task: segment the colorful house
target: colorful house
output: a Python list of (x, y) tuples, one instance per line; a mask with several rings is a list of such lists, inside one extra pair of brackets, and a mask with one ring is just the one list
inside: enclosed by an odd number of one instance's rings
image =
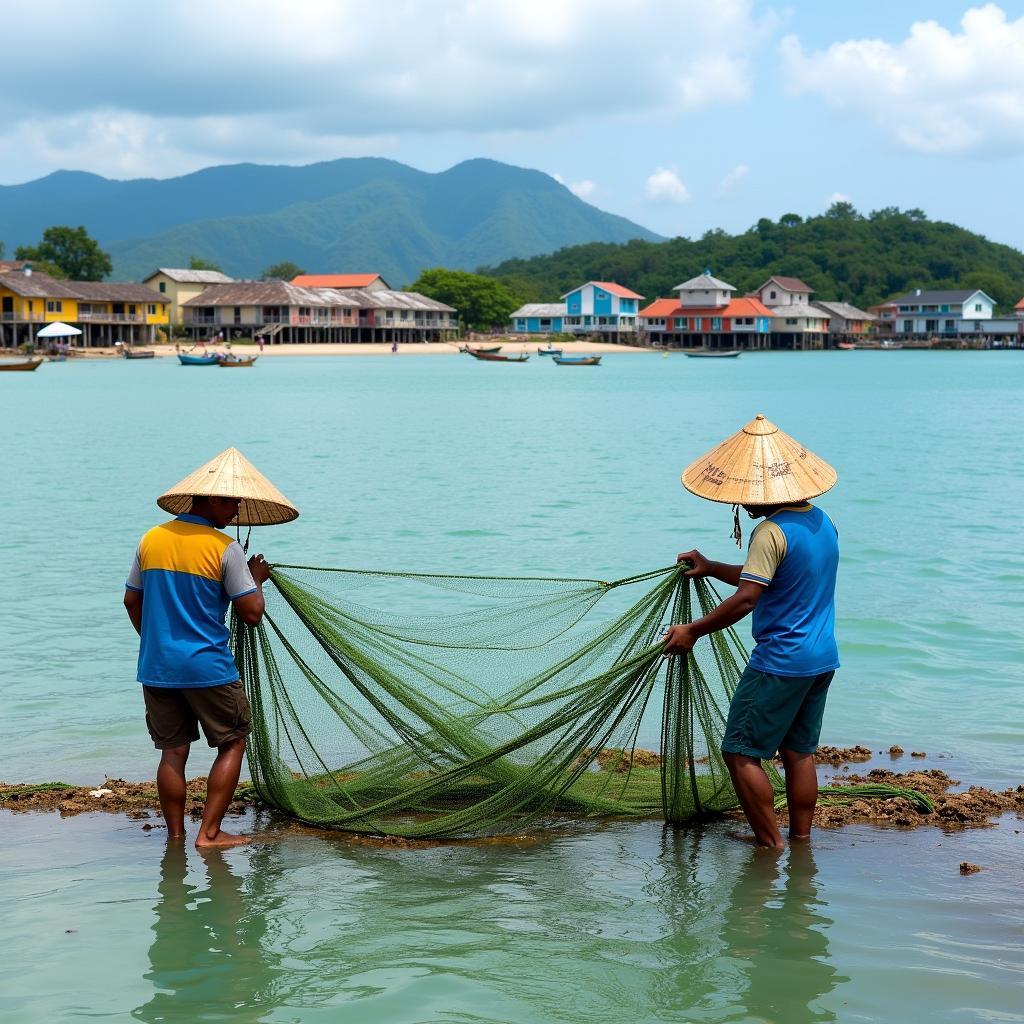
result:
[(775, 349), (792, 350), (813, 350), (825, 348), (829, 338), (829, 328), (830, 318), (827, 313), (811, 304), (793, 301), (773, 308), (772, 332), (771, 347)]
[[(820, 310), (829, 318), (828, 330), (830, 342), (861, 338), (868, 335), (877, 320), (875, 316), (848, 303), (842, 302), (815, 301), (809, 305)], [(785, 313), (784, 308), (779, 308), (779, 313)]]
[(563, 332), (563, 323), (566, 313), (566, 303), (528, 303), (520, 307), (511, 314), (512, 330), (519, 334), (538, 334), (545, 335)]
[(980, 289), (942, 290), (915, 290), (888, 301), (897, 307), (894, 333), (896, 337), (925, 339), (937, 336), (955, 336), (967, 334), (985, 334), (986, 322), (992, 319), (995, 301)]
[(590, 281), (563, 296), (565, 311), (562, 327), (564, 332), (585, 335), (599, 335), (611, 340), (619, 340), (622, 335), (632, 335), (636, 333), (639, 306), (642, 296), (614, 282)]
[(756, 290), (756, 295), (762, 303), (770, 308), (793, 304), (806, 305), (810, 303), (810, 297), (814, 290), (800, 279), (792, 277), (772, 276)]
[(219, 271), (176, 268), (159, 268), (143, 279), (143, 284), (165, 297), (169, 305), (171, 323), (177, 325), (183, 324), (184, 313), (182, 307), (183, 303), (195, 297), (211, 284), (231, 283), (234, 279)]
[(773, 313), (754, 296), (732, 298), (735, 287), (712, 276), (709, 269), (672, 289), (679, 292), (679, 299), (658, 299), (640, 311), (641, 328), (652, 342), (669, 347), (694, 347), (714, 349), (760, 349), (769, 347)]
[(84, 282), (56, 279), (44, 273), (33, 271), (29, 263), (22, 263), (19, 268), (0, 269), (0, 343), (7, 348), (27, 343), (34, 344), (38, 330), (48, 323), (60, 321), (78, 327), (82, 332), (75, 343), (88, 347), (107, 346), (119, 341), (129, 344), (156, 342), (158, 330), (165, 332), (169, 329), (168, 302), (152, 290), (138, 283), (102, 282)]

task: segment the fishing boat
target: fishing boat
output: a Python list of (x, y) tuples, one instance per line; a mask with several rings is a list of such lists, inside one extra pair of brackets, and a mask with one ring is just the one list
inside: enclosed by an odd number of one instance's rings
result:
[(542, 347), (537, 349), (537, 354), (540, 355), (562, 356), (564, 349), (550, 347), (544, 348)]
[(600, 365), (602, 356), (598, 355), (577, 355), (573, 356), (555, 356), (553, 362), (558, 365), (595, 366)]
[(42, 357), (29, 358), (30, 359), (13, 362), (0, 362), (0, 371), (17, 372), (30, 372), (36, 370), (43, 361)]
[(482, 354), (487, 355), (495, 355), (501, 352), (503, 346), (501, 345), (472, 348), (466, 345), (460, 347), (460, 352), (472, 355)]
[(686, 351), (686, 356), (690, 358), (733, 358), (737, 357), (741, 354), (741, 350), (725, 350), (721, 351), (711, 350), (699, 350), (697, 351)]
[(155, 352), (152, 350), (135, 350), (126, 347), (122, 349), (122, 354), (125, 359), (133, 360), (140, 359), (151, 359), (155, 357)]
[(228, 355), (219, 358), (219, 365), (224, 368), (233, 367), (252, 367), (259, 357), (254, 355), (250, 357), (240, 357)]
[(854, 343), (848, 342), (839, 342), (836, 347), (841, 350), (855, 350), (858, 346)]
[(203, 366), (218, 365), (222, 359), (219, 353), (198, 354), (178, 353), (178, 357), (181, 364), (185, 366)]
[(492, 361), (516, 363), (524, 363), (529, 359), (529, 355), (525, 352), (518, 356), (507, 356), (499, 354), (495, 352), (487, 352), (470, 349), (467, 349), (468, 354), (481, 361)]

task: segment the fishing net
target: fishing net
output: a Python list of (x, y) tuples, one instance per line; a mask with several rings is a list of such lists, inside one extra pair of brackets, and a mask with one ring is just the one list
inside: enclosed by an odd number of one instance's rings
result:
[[(358, 832), (414, 838), (454, 838), (513, 832), (542, 817), (551, 825), (583, 816), (662, 816), (672, 824), (739, 806), (719, 750), (727, 709), (747, 656), (733, 629), (703, 638), (689, 657), (663, 657), (661, 634), (666, 625), (690, 621), (714, 608), (720, 599), (707, 580), (691, 581), (675, 566), (612, 582), (586, 579), (508, 578), (390, 573), (277, 565), (265, 590), (267, 611), (259, 628), (233, 623), (234, 652), (254, 711), (248, 754), (254, 788), (262, 800), (310, 824)], [(771, 764), (765, 766), (778, 793), (784, 782)]]

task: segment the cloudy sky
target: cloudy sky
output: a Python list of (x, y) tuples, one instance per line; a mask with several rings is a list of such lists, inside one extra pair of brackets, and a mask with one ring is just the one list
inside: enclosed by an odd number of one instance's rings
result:
[[(121, 0), (12, 0), (5, 8), (0, 84), (7, 102), (0, 126), (0, 184), (22, 182), (61, 168), (90, 170), (110, 177), (173, 176), (213, 164), (233, 162), (304, 163), (344, 156), (381, 155), (433, 172), (470, 157), (485, 156), (547, 171), (587, 200), (667, 235), (746, 228), (761, 216), (818, 212), (839, 196), (866, 210), (886, 205), (913, 206), (1024, 248), (1024, 1), (968, 5), (964, 0), (797, 0), (775, 4), (753, 0), (396, 0), (375, 4), (352, 0), (167, 0), (159, 6)], [(60, 25), (61, 32), (40, 34), (46, 24)], [(47, 42), (18, 48), (16, 39)]]

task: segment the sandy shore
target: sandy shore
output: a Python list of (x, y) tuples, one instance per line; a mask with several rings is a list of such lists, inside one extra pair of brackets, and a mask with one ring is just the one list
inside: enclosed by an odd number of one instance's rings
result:
[[(258, 355), (270, 357), (289, 356), (445, 356), (460, 355), (459, 348), (464, 342), (452, 343), (400, 344), (397, 353), (392, 353), (390, 343), (365, 343), (331, 344), (325, 343), (265, 345), (262, 354), (254, 344), (233, 344), (231, 350), (233, 354), (243, 357)], [(627, 353), (653, 355), (655, 350), (643, 347), (595, 342), (580, 341), (562, 345), (567, 354), (582, 354)], [(475, 339), (467, 343), (472, 347), (484, 347), (502, 344), (502, 354), (516, 356), (524, 352), (534, 356), (541, 345), (538, 341), (496, 338), (492, 339)], [(113, 348), (94, 348), (76, 351), (71, 358), (117, 358), (120, 352)], [(154, 351), (158, 357), (174, 357), (176, 353), (175, 345), (136, 346)], [(211, 346), (209, 351), (225, 351), (224, 345)], [(184, 352), (191, 346), (182, 343), (179, 347)], [(11, 357), (21, 354), (12, 352)]]

